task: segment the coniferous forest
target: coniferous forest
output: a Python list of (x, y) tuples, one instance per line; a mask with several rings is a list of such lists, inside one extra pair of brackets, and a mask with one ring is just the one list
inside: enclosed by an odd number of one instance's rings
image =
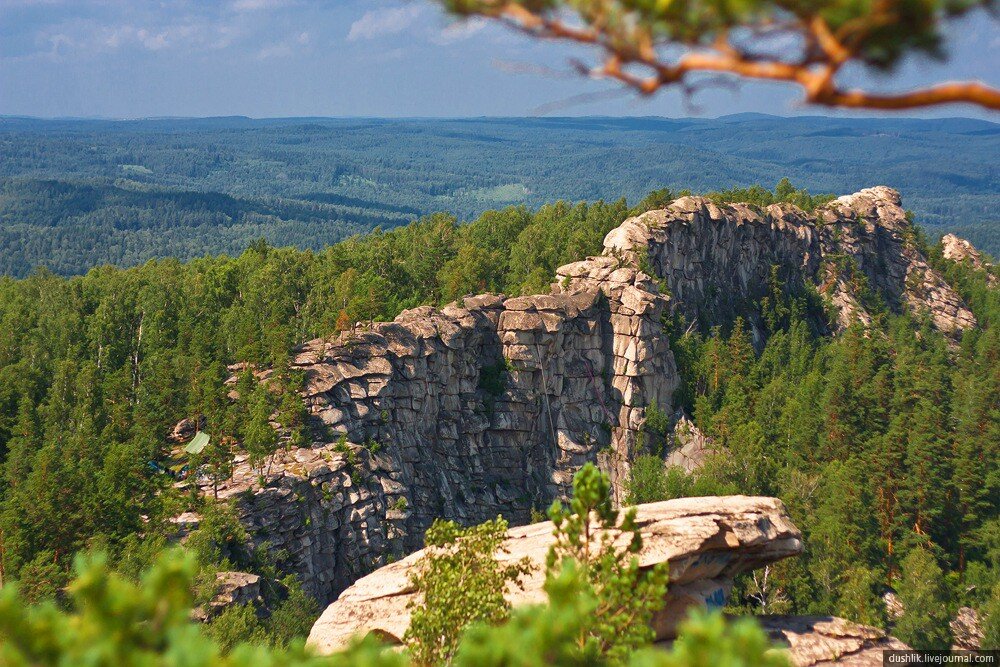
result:
[(966, 119), (919, 119), (784, 118), (745, 114), (713, 120), (648, 118), (401, 120), (355, 119), (295, 119), (253, 120), (245, 118), (119, 121), (66, 121), (0, 117), (0, 273), (23, 277), (40, 264), (61, 275), (80, 274), (99, 264), (136, 265), (153, 258), (174, 257), (184, 260), (219, 253), (238, 254), (253, 240), (264, 237), (273, 245), (317, 250), (357, 233), (403, 225), (421, 216), (447, 210), (463, 221), (512, 203), (538, 207), (557, 200), (639, 199), (659, 187), (702, 191), (776, 182), (782, 175), (813, 192), (851, 192), (880, 183), (901, 190), (932, 238), (953, 231), (990, 253), (1000, 253), (996, 210), (1000, 199), (993, 157), (1000, 149), (1000, 130), (994, 122)]
[[(237, 255), (151, 261), (133, 268), (100, 267), (70, 278), (40, 268), (24, 279), (0, 278), (0, 562), (4, 582), (18, 581), (24, 599), (65, 601), (75, 556), (82, 553), (106, 553), (106, 565), (132, 581), (158, 558), (175, 530), (168, 519), (187, 509), (200, 509), (207, 518), (188, 544), (207, 577), (215, 570), (236, 568), (278, 576), (266, 554), (242, 548), (241, 529), (225, 511), (176, 487), (167, 435), (178, 420), (203, 414), (214, 440), (266, 447), (269, 415), (309, 436), (295, 393), (299, 379), (286, 370), (290, 351), (297, 342), (341, 331), (357, 321), (390, 319), (407, 307), (445, 303), (471, 293), (529, 294), (546, 289), (557, 266), (600, 251), (603, 236), (628, 216), (666, 204), (679, 194), (662, 189), (637, 202), (560, 203), (489, 211), (467, 224), (438, 213), (400, 227), (351, 238), (317, 251), (275, 247), (261, 239)], [(1000, 299), (989, 272), (943, 259), (938, 248), (919, 241), (981, 323), (954, 345), (917, 317), (877, 308), (872, 328), (855, 327), (836, 337), (819, 336), (806, 322), (807, 305), (774, 278), (763, 312), (769, 338), (755, 350), (741, 320), (703, 331), (683, 321), (671, 322), (672, 344), (683, 381), (676, 400), (726, 451), (694, 475), (663, 467), (655, 456), (637, 461), (629, 487), (633, 503), (693, 495), (756, 494), (781, 497), (806, 538), (807, 555), (772, 567), (766, 584), (756, 578), (740, 581), (730, 605), (744, 612), (832, 614), (883, 628), (887, 621), (882, 592), (894, 588), (912, 610), (896, 626), (900, 636), (947, 647), (951, 614), (960, 605), (975, 607), (988, 619), (1000, 605)], [(225, 646), (245, 639), (280, 644), (306, 633), (318, 610), (289, 580), (274, 596), (279, 609), (266, 620), (225, 614), (208, 627)], [(796, 190), (786, 180), (773, 192), (758, 187), (711, 193), (716, 201), (793, 202), (807, 210), (830, 199)], [(228, 399), (229, 367), (236, 363), (265, 364), (279, 370), (280, 391), (267, 390), (242, 376), (239, 401)], [(650, 424), (650, 446), (664, 436)]]
[(996, 0), (398, 0), (319, 2), (288, 0), (0, 0), (0, 667), (805, 667), (889, 664), (991, 664), (1000, 658), (1000, 260), (1000, 48)]

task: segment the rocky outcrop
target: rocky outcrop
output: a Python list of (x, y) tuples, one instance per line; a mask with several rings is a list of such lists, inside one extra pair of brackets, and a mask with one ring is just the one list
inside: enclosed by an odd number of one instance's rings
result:
[[(635, 268), (624, 266), (612, 269), (585, 289), (525, 297), (479, 296), (439, 309), (424, 307), (406, 311), (390, 323), (377, 323), (330, 340), (312, 340), (297, 350), (292, 366), (305, 374), (304, 400), (316, 426), (314, 446), (280, 454), (263, 486), (246, 463), (239, 460), (234, 478), (220, 490), (220, 498), (233, 498), (253, 540), (280, 555), (283, 569), (299, 573), (308, 592), (325, 602), (359, 576), (395, 557), (420, 547), (424, 530), (439, 516), (475, 524), (502, 514), (515, 524), (528, 523), (532, 508), (543, 508), (569, 493), (574, 473), (587, 461), (599, 460), (620, 487), (634, 456), (647, 404), (669, 405), (677, 377), (672, 355), (659, 321), (666, 302), (650, 277)], [(600, 257), (595, 263), (605, 265), (616, 260)]]
[[(683, 197), (666, 208), (628, 219), (605, 239), (606, 253), (650, 266), (672, 296), (670, 310), (706, 326), (744, 316), (759, 343), (766, 333), (760, 305), (773, 287), (772, 266), (786, 290), (804, 295), (818, 291), (837, 311), (833, 322), (823, 322), (821, 313), (814, 313), (815, 327), (840, 329), (856, 321), (871, 322), (871, 297), (878, 297), (891, 311), (906, 308), (930, 318), (937, 328), (952, 335), (975, 325), (975, 318), (959, 297), (929, 265), (917, 246), (914, 231), (903, 210), (898, 192), (877, 186), (835, 200), (810, 215), (791, 205), (777, 204), (761, 209), (742, 204), (719, 205), (700, 197)], [(575, 264), (558, 270), (571, 286), (586, 275)]]
[(206, 622), (217, 616), (229, 607), (262, 603), (261, 590), (261, 579), (258, 575), (244, 572), (230, 571), (216, 572), (215, 593), (207, 605), (198, 607), (192, 611), (192, 617), (201, 622)]
[(992, 267), (992, 264), (986, 261), (981, 252), (968, 240), (962, 239), (953, 234), (946, 234), (941, 239), (943, 258), (956, 262), (967, 262), (977, 269), (984, 269)]
[[(801, 535), (789, 519), (781, 502), (771, 498), (733, 496), (725, 497), (687, 498), (638, 506), (637, 522), (643, 538), (643, 549), (638, 555), (640, 567), (648, 568), (658, 563), (669, 562), (670, 582), (665, 608), (652, 623), (659, 639), (673, 636), (676, 624), (692, 605), (722, 607), (732, 586), (734, 575), (802, 552)], [(410, 621), (408, 605), (416, 595), (409, 578), (413, 567), (425, 554), (422, 550), (366, 576), (344, 591), (313, 626), (307, 643), (323, 655), (344, 648), (353, 636), (374, 633), (385, 641), (400, 643)], [(552, 523), (543, 522), (510, 530), (498, 559), (507, 563), (529, 558), (534, 570), (522, 581), (523, 587), (508, 590), (507, 597), (514, 606), (544, 602), (543, 584), (546, 555), (552, 540)]]
[(806, 617), (786, 616), (758, 616), (756, 618), (773, 641), (786, 645), (792, 664), (798, 667), (846, 666), (851, 667), (882, 667), (884, 650), (905, 650), (909, 647), (878, 629), (856, 624), (840, 618), (825, 616)]
[(970, 607), (959, 607), (955, 617), (950, 623), (953, 640), (953, 649), (960, 650), (979, 650), (982, 644), (984, 633), (978, 612)]
[(705, 460), (713, 451), (712, 442), (683, 412), (679, 412), (675, 419), (673, 427), (667, 437), (667, 453), (664, 459), (664, 465), (680, 467), (687, 473), (691, 473), (701, 467)]
[(187, 442), (192, 439), (199, 430), (205, 427), (205, 419), (203, 417), (199, 419), (186, 418), (177, 423), (167, 437), (170, 442), (177, 443)]
[(1000, 284), (1000, 279), (994, 271), (994, 264), (988, 262), (984, 256), (972, 243), (953, 234), (946, 234), (941, 238), (942, 252), (944, 258), (957, 263), (967, 263), (975, 269), (986, 273), (989, 284), (993, 286)]
[[(759, 343), (767, 333), (761, 304), (775, 286), (773, 271), (785, 290), (840, 307), (830, 323), (822, 307), (812, 315), (816, 328), (823, 331), (870, 320), (874, 294), (891, 309), (909, 308), (928, 317), (951, 335), (976, 322), (961, 300), (927, 264), (916, 245), (896, 192), (876, 187), (841, 198), (809, 215), (788, 204), (760, 210), (744, 205), (717, 205), (703, 198), (685, 197), (660, 210), (629, 219), (606, 236), (604, 254), (560, 267), (550, 293), (509, 298), (499, 295), (472, 296), (442, 308), (422, 307), (402, 312), (393, 322), (369, 324), (331, 339), (314, 339), (297, 349), (291, 366), (305, 375), (304, 400), (314, 426), (312, 446), (279, 454), (263, 484), (242, 460), (219, 497), (232, 498), (255, 543), (269, 545), (284, 571), (298, 573), (306, 591), (324, 603), (367, 572), (420, 547), (424, 530), (438, 516), (474, 524), (502, 514), (515, 525), (527, 523), (531, 512), (567, 495), (573, 475), (586, 461), (597, 461), (611, 476), (619, 500), (632, 461), (638, 453), (647, 407), (669, 414), (678, 377), (663, 322), (671, 314), (685, 317), (693, 325), (711, 326), (744, 316)], [(709, 443), (687, 423), (670, 434), (672, 462), (693, 470), (704, 457)]]
[[(984, 635), (978, 612), (970, 607), (963, 606), (958, 609), (955, 616), (949, 623), (953, 642), (953, 650), (977, 650), (981, 647), (981, 643)], [(890, 623), (890, 627), (902, 618), (905, 612), (903, 604), (896, 592), (891, 590), (884, 592), (882, 597)]]

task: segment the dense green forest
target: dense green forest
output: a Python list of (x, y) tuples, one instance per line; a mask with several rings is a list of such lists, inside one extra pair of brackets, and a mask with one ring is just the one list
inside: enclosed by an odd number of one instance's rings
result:
[[(988, 286), (985, 274), (937, 258), (937, 264), (963, 294), (981, 322), (981, 328), (966, 333), (956, 350), (924, 321), (882, 312), (875, 333), (857, 326), (834, 338), (816, 338), (797, 316), (807, 305), (788, 298), (778, 282), (764, 314), (772, 332), (763, 351), (756, 354), (740, 321), (728, 331), (690, 332), (676, 338), (673, 345), (683, 380), (679, 398), (701, 428), (724, 448), (724, 454), (713, 456), (695, 477), (664, 468), (658, 457), (640, 459), (631, 480), (632, 500), (645, 502), (679, 496), (738, 492), (782, 497), (805, 536), (806, 555), (777, 565), (766, 586), (749, 580), (739, 596), (741, 608), (769, 613), (834, 614), (883, 627), (887, 623), (881, 593), (890, 587), (907, 587), (907, 561), (924, 557), (930, 564), (920, 579), (941, 587), (939, 606), (953, 611), (959, 604), (982, 608), (1000, 593), (1000, 375), (1000, 290)], [(948, 637), (948, 612), (937, 616), (939, 637)], [(932, 639), (910, 635), (903, 641), (926, 647)], [(937, 639), (943, 649), (950, 639)]]
[[(92, 548), (107, 552), (112, 567), (134, 578), (166, 546), (176, 512), (205, 502), (176, 489), (162, 469), (169, 464), (166, 433), (182, 417), (204, 414), (215, 438), (255, 442), (273, 407), (290, 423), (300, 418), (281, 400), (293, 393), (295, 379), (288, 374), (278, 395), (249, 386), (237, 404), (226, 400), (227, 365), (239, 362), (270, 363), (280, 370), (296, 342), (337, 331), (352, 321), (390, 318), (405, 308), (485, 291), (519, 294), (546, 288), (557, 266), (597, 252), (606, 233), (629, 215), (660, 205), (676, 195), (661, 189), (631, 208), (625, 201), (509, 208), (485, 213), (468, 225), (440, 213), (392, 230), (354, 237), (316, 252), (254, 243), (239, 255), (151, 261), (131, 269), (101, 267), (68, 279), (40, 269), (24, 279), (0, 278), (0, 573), (4, 581), (21, 580), (30, 599), (60, 598), (75, 554)], [(735, 603), (755, 610), (835, 613), (879, 625), (885, 621), (877, 595), (889, 584), (907, 591), (917, 567), (941, 580), (935, 592), (943, 609), (962, 603), (987, 608), (1000, 574), (1000, 327), (1000, 293), (983, 274), (944, 261), (933, 251), (932, 258), (967, 301), (981, 323), (955, 348), (921, 321), (882, 311), (872, 331), (851, 330), (833, 339), (816, 337), (802, 321), (804, 306), (776, 280), (764, 310), (771, 335), (763, 351), (755, 351), (739, 321), (727, 330), (697, 331), (675, 322), (673, 347), (685, 381), (677, 398), (728, 452), (693, 479), (640, 460), (633, 485), (636, 500), (722, 491), (773, 494), (783, 498), (807, 537), (808, 556), (777, 567), (766, 591), (753, 581), (743, 582)], [(240, 552), (240, 529), (208, 503), (203, 537), (191, 544), (205, 567), (271, 568), (264, 554)], [(714, 194), (717, 199), (793, 200), (807, 207), (823, 200), (785, 186), (776, 195), (758, 188)], [(309, 619), (289, 612), (265, 636), (283, 637), (300, 632)], [(294, 585), (274, 599), (297, 599)]]
[(847, 193), (881, 183), (900, 189), (932, 237), (951, 230), (991, 252), (1000, 253), (1000, 186), (994, 157), (1000, 149), (999, 126), (983, 120), (849, 119), (741, 115), (714, 120), (641, 118), (407, 120), (315, 119), (254, 120), (241, 118), (123, 121), (48, 121), (0, 117), (0, 272), (21, 277), (40, 264), (62, 275), (83, 273), (98, 264), (135, 265), (156, 257), (187, 259), (224, 252), (234, 255), (261, 236), (273, 245), (316, 250), (358, 232), (401, 225), (443, 209), (466, 221), (496, 207), (523, 204), (533, 208), (560, 198), (593, 201), (624, 196), (633, 201), (660, 187), (718, 190), (754, 183), (772, 183), (780, 173), (812, 191)]

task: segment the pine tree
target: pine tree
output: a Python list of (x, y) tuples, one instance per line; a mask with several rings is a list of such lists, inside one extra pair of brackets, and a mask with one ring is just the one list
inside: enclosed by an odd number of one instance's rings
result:
[(892, 633), (909, 646), (920, 649), (947, 650), (951, 644), (950, 621), (951, 617), (949, 596), (943, 573), (931, 553), (919, 546), (909, 552), (902, 562), (898, 592), (903, 612)]
[(260, 384), (254, 390), (250, 397), (249, 406), (250, 410), (247, 416), (247, 422), (244, 428), (242, 441), (250, 462), (261, 478), (265, 477), (271, 459), (276, 452), (278, 442), (277, 433), (271, 425), (272, 405), (271, 397), (266, 385)]

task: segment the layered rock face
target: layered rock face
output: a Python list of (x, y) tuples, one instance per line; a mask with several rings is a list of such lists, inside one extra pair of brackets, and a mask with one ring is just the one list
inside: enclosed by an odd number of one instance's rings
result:
[[(573, 474), (587, 461), (597, 461), (612, 477), (618, 497), (639, 446), (646, 409), (653, 404), (669, 415), (678, 378), (663, 319), (672, 312), (708, 327), (743, 314), (760, 340), (766, 335), (759, 303), (768, 292), (773, 266), (790, 288), (817, 293), (840, 309), (830, 326), (818, 314), (816, 327), (837, 329), (857, 320), (870, 321), (865, 285), (893, 310), (907, 307), (930, 318), (942, 330), (953, 335), (976, 322), (957, 294), (929, 267), (914, 242), (897, 193), (881, 186), (839, 199), (810, 216), (787, 204), (759, 210), (743, 205), (722, 206), (692, 196), (626, 221), (606, 237), (604, 254), (559, 268), (550, 294), (510, 298), (486, 294), (438, 309), (425, 306), (404, 312), (392, 322), (367, 325), (333, 339), (309, 341), (298, 349), (293, 365), (305, 374), (304, 400), (315, 425), (313, 447), (281, 453), (263, 487), (244, 462), (220, 495), (233, 498), (255, 542), (271, 546), (283, 570), (299, 574), (307, 592), (326, 602), (365, 573), (421, 546), (423, 532), (435, 517), (475, 524), (502, 514), (515, 525), (527, 523), (531, 511), (568, 494)], [(683, 428), (674, 434), (679, 465), (696, 467), (707, 445), (702, 437)]]
[[(838, 310), (832, 329), (841, 329), (858, 320), (869, 324), (872, 314), (865, 305), (866, 290), (881, 298), (889, 309), (899, 313), (904, 307), (930, 318), (937, 328), (952, 335), (975, 325), (975, 318), (956, 293), (929, 265), (916, 245), (912, 225), (908, 221), (898, 193), (887, 187), (874, 187), (837, 199), (809, 216), (792, 205), (776, 204), (762, 210), (748, 205), (718, 205), (703, 198), (687, 197), (676, 200), (666, 210), (652, 211), (626, 221), (605, 238), (605, 253), (641, 263), (647, 257), (654, 273), (663, 280), (671, 296), (670, 309), (705, 326), (727, 321), (738, 315), (745, 317), (759, 342), (765, 334), (759, 304), (769, 293), (772, 267), (777, 267), (779, 279), (794, 291), (817, 290)], [(579, 265), (571, 265), (558, 271), (573, 284), (588, 277)], [(828, 323), (817, 321), (817, 327), (822, 330)]]
[(575, 472), (587, 461), (600, 460), (619, 482), (626, 476), (647, 404), (669, 405), (677, 371), (659, 321), (665, 302), (650, 279), (635, 268), (619, 266), (588, 289), (525, 297), (479, 296), (438, 310), (426, 306), (404, 312), (391, 323), (377, 323), (331, 340), (313, 340), (299, 349), (292, 365), (305, 373), (304, 399), (323, 439), (310, 448), (281, 453), (262, 489), (248, 465), (241, 462), (219, 496), (233, 499), (253, 539), (281, 556), (281, 568), (300, 574), (307, 591), (324, 602), (371, 569), (421, 546), (423, 531), (439, 516), (475, 524), (503, 514), (513, 523), (527, 523), (532, 508), (542, 509), (569, 492)]
[[(665, 606), (652, 622), (658, 639), (673, 638), (676, 626), (691, 606), (723, 606), (737, 574), (802, 552), (801, 534), (791, 522), (781, 502), (772, 498), (733, 496), (682, 499), (643, 505), (637, 507), (637, 526), (643, 538), (643, 547), (637, 556), (642, 569), (664, 562), (669, 563), (670, 582)], [(329, 654), (345, 648), (352, 637), (374, 633), (385, 641), (400, 643), (410, 622), (411, 610), (407, 607), (416, 595), (409, 577), (415, 564), (426, 554), (422, 550), (360, 579), (327, 608), (313, 627), (307, 642), (320, 653)], [(553, 535), (553, 525), (548, 521), (510, 530), (502, 550), (496, 555), (501, 562), (515, 562), (528, 557), (533, 568), (530, 574), (506, 593), (513, 606), (545, 602), (544, 583), (545, 561)], [(620, 548), (630, 538), (624, 536)]]

